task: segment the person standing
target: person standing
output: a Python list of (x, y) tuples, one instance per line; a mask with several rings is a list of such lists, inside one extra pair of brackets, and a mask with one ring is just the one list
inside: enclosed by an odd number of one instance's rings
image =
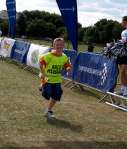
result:
[[(127, 56), (121, 56), (120, 58), (120, 55), (117, 59), (117, 61), (119, 68), (120, 79), (121, 87), (120, 92), (117, 94), (127, 97)], [(122, 19), (122, 27), (124, 27), (124, 29), (121, 34), (121, 38), (122, 42), (124, 42), (126, 49), (127, 47), (127, 16), (124, 16)]]

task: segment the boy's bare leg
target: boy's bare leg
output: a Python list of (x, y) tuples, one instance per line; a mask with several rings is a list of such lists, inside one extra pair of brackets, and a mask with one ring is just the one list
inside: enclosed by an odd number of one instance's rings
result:
[(127, 96), (127, 65), (123, 64), (119, 66), (120, 74), (121, 88), (121, 93), (124, 95), (122, 96)]
[(47, 108), (49, 104), (49, 101), (51, 100), (45, 100), (44, 103), (45, 108), (47, 109)]
[(124, 64), (120, 66), (120, 75), (121, 85), (126, 86), (127, 88), (127, 65), (124, 65)]
[(50, 99), (51, 100), (47, 100), (45, 103), (46, 109), (44, 113), (44, 116), (50, 119), (51, 117), (51, 119), (55, 117), (54, 116), (52, 109), (56, 103), (56, 100)]
[(52, 109), (56, 103), (56, 100), (52, 99), (50, 99), (48, 103), (47, 107), (49, 111), (52, 111)]

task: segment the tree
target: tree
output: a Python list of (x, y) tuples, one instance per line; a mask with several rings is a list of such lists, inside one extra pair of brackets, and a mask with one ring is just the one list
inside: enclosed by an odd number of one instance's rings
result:
[(78, 41), (83, 41), (85, 31), (83, 27), (82, 29), (82, 26), (79, 22), (78, 24)]
[(26, 35), (27, 22), (27, 18), (24, 13), (20, 13), (18, 14), (17, 25), (17, 34), (21, 36), (22, 35)]
[(116, 21), (112, 30), (112, 33), (113, 39), (117, 40), (121, 38), (122, 27), (120, 23), (117, 22)]
[(7, 36), (8, 34), (8, 21), (6, 20), (2, 20), (1, 18), (0, 22), (0, 26), (2, 31), (2, 35)]
[[(24, 11), (21, 13), (19, 13), (19, 17), (17, 21), (18, 34), (21, 35), (26, 34), (24, 35), (39, 37), (46, 37), (55, 38), (59, 36), (63, 35), (63, 30), (59, 29), (64, 27), (63, 21), (61, 16), (54, 14), (47, 13), (49, 12), (34, 10), (36, 11)], [(23, 22), (22, 24), (19, 22)]]
[(39, 37), (46, 37), (46, 22), (42, 20), (34, 20), (30, 22), (28, 22), (27, 29), (26, 31), (28, 36)]
[(95, 27), (91, 26), (87, 28), (85, 32), (84, 41), (87, 42), (94, 42), (98, 41), (98, 33)]
[(57, 37), (56, 28), (56, 26), (52, 23), (46, 23), (46, 33), (45, 31), (46, 36), (52, 38), (53, 39)]

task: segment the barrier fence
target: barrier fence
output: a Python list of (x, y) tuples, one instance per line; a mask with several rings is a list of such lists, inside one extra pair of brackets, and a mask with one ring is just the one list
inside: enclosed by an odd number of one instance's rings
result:
[(16, 40), (12, 48), (11, 53), (11, 58), (19, 62), (26, 64), (27, 54), (29, 50), (30, 44), (26, 42), (22, 41)]
[[(68, 76), (65, 71), (62, 72), (62, 76), (67, 79), (71, 80), (76, 83), (81, 85), (85, 85), (88, 87), (93, 88), (102, 92), (106, 94), (106, 95), (102, 100), (109, 95), (111, 100), (111, 104), (113, 104), (115, 108), (115, 103), (113, 103), (112, 96), (116, 95), (112, 93), (116, 84), (117, 80), (118, 72), (118, 68), (115, 59), (110, 59), (100, 54), (85, 52), (81, 52), (77, 54), (77, 52), (73, 50), (69, 50), (65, 49), (63, 51), (69, 58), (71, 62), (73, 67), (72, 71)], [(23, 41), (11, 39), (9, 38), (3, 38), (5, 39), (1, 40), (0, 55), (4, 57), (9, 57), (12, 59), (16, 60), (16, 61), (27, 65), (28, 66), (33, 67), (39, 69), (39, 56), (46, 53), (50, 50), (49, 47), (41, 45), (31, 44)], [(127, 111), (127, 107), (124, 107), (125, 111)], [(120, 107), (121, 109), (121, 106), (116, 107)]]
[(85, 84), (92, 87), (100, 90), (104, 92), (111, 91), (112, 91), (116, 83), (116, 82), (118, 71), (116, 63), (117, 62), (113, 59), (109, 59), (106, 57), (100, 54), (91, 53), (87, 52), (80, 52), (77, 57), (74, 65), (73, 78), (73, 80), (80, 83)]

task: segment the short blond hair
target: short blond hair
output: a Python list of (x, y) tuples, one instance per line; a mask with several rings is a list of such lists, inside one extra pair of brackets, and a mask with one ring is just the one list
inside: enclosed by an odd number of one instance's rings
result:
[(53, 40), (53, 44), (58, 41), (60, 41), (64, 42), (64, 39), (62, 38), (56, 38)]

